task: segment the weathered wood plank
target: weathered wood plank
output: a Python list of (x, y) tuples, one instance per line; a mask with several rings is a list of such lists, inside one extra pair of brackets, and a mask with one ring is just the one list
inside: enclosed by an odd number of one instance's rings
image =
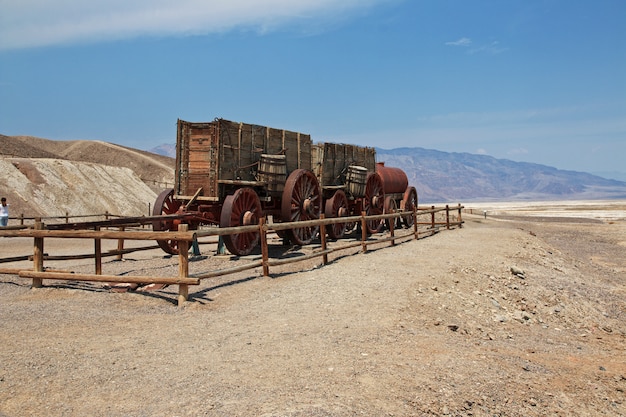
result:
[(20, 270), (19, 277), (25, 278), (61, 280), (105, 282), (124, 283), (141, 283), (172, 284), (199, 285), (200, 281), (198, 278), (168, 277), (144, 276), (127, 276), (105, 275), (70, 273), (60, 272), (42, 272), (26, 270)]

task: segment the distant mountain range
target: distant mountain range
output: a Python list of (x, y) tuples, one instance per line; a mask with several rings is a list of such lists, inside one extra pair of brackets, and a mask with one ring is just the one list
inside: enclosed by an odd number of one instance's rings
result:
[[(490, 156), (464, 153), (451, 153), (415, 147), (411, 148), (382, 149), (376, 148), (376, 159), (388, 166), (401, 168), (407, 175), (410, 184), (417, 188), (420, 204), (429, 203), (477, 201), (529, 200), (618, 199), (626, 199), (626, 182), (609, 179), (583, 172), (561, 170), (544, 165), (499, 159)], [(175, 157), (176, 145), (163, 144), (149, 151), (162, 155)]]
[(421, 202), (469, 201), (486, 200), (554, 200), (618, 198), (626, 198), (626, 182), (608, 179), (582, 172), (561, 170), (544, 165), (494, 158), (490, 156), (465, 153), (450, 153), (420, 148), (398, 148), (389, 150), (377, 149), (377, 161), (403, 169), (407, 174), (410, 183), (416, 186)]
[(170, 157), (175, 159), (176, 157), (176, 145), (174, 144), (162, 144), (149, 150), (149, 152), (155, 153), (156, 154)]

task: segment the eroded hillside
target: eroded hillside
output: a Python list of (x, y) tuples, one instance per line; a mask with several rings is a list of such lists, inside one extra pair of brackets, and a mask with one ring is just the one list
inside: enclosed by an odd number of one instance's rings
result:
[(174, 159), (99, 141), (58, 141), (22, 136), (16, 137), (0, 136), (0, 147), (2, 154), (0, 161), (1, 182), (0, 193), (8, 198), (12, 216), (23, 214), (27, 217), (90, 214), (107, 212), (118, 215), (133, 216), (149, 214), (150, 204), (154, 204), (158, 191), (173, 185), (174, 169)]

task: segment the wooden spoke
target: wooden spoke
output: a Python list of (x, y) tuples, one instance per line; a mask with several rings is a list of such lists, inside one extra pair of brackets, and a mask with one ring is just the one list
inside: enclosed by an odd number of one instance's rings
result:
[[(234, 194), (227, 196), (222, 209), (221, 216), (220, 227), (232, 227), (252, 225), (258, 224), (260, 219), (263, 215), (259, 198), (253, 189), (246, 187), (237, 189)], [(249, 254), (258, 246), (260, 237), (259, 232), (247, 232), (223, 236), (224, 242), (227, 248), (233, 255), (240, 256), (244, 256)]]
[(408, 212), (406, 216), (402, 216), (402, 221), (405, 227), (409, 228), (413, 226), (414, 220), (412, 214), (414, 210), (418, 208), (418, 196), (415, 187), (409, 186), (406, 190), (404, 194), (403, 199), (401, 203), (401, 210)]
[[(367, 216), (382, 214), (384, 209), (384, 203), (385, 199), (382, 179), (378, 173), (370, 173), (367, 178), (363, 207)], [(379, 220), (368, 220), (367, 223), (368, 233), (372, 234), (380, 231), (382, 224)]]
[[(153, 210), (153, 215), (158, 216), (176, 214), (182, 205), (182, 202), (174, 199), (174, 189), (166, 189), (157, 198)], [(152, 226), (154, 231), (174, 231), (178, 230), (179, 220), (158, 220), (153, 222)], [(174, 240), (157, 240), (157, 244), (167, 253), (175, 255), (178, 254), (178, 242)]]
[[(322, 204), (321, 191), (318, 181), (313, 172), (303, 169), (297, 169), (290, 174), (285, 185), (283, 193), (281, 210), (282, 220), (286, 222), (294, 222), (318, 219), (320, 217)], [(318, 234), (319, 226), (307, 226), (289, 230), (287, 234), (288, 238), (294, 243), (300, 245), (305, 245), (311, 242), (313, 238)]]
[[(330, 199), (327, 200), (325, 204), (325, 214), (326, 218), (331, 218), (344, 217), (348, 215), (348, 201), (345, 193), (341, 190), (337, 190)], [(337, 223), (330, 225), (326, 228), (328, 235), (331, 239), (340, 239), (345, 233), (347, 225), (346, 223)]]

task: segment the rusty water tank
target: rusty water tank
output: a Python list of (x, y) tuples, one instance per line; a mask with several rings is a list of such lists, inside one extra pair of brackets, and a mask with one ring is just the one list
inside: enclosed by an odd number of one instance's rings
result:
[(408, 179), (406, 174), (402, 169), (391, 167), (386, 167), (383, 162), (378, 162), (376, 165), (376, 171), (380, 176), (382, 180), (384, 193), (386, 194), (395, 193), (404, 193), (408, 186)]

